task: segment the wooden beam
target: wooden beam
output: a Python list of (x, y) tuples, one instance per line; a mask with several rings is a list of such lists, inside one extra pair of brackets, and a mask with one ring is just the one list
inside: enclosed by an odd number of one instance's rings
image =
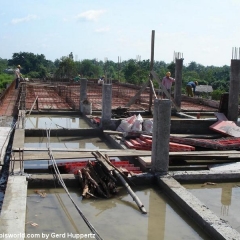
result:
[(136, 95), (129, 100), (129, 102), (124, 106), (126, 107), (130, 107), (136, 100), (137, 99), (139, 98), (143, 91), (147, 88), (149, 84), (149, 79), (148, 81), (144, 83), (140, 90), (136, 93)]
[[(147, 151), (141, 150), (143, 151), (137, 150), (121, 150), (115, 149), (115, 151), (100, 151), (104, 154), (106, 154), (110, 157), (120, 157), (149, 156), (151, 155), (151, 151)], [(56, 152), (52, 151), (53, 155), (56, 160), (61, 159), (88, 159), (93, 157), (92, 152), (94, 152), (93, 148), (91, 151), (85, 152)], [(43, 152), (45, 151), (39, 152), (28, 152), (24, 150), (24, 161), (39, 160), (48, 160), (49, 158), (48, 152)], [(20, 160), (19, 155), (17, 151), (15, 151), (14, 154), (15, 160)], [(96, 150), (94, 151), (98, 151), (100, 150)]]
[(28, 117), (30, 115), (36, 102), (37, 102), (37, 110), (39, 110), (38, 107), (38, 96), (37, 96), (28, 114)]
[(151, 79), (149, 80), (151, 89), (153, 94), (156, 100), (157, 98), (157, 96), (155, 92), (152, 80)]

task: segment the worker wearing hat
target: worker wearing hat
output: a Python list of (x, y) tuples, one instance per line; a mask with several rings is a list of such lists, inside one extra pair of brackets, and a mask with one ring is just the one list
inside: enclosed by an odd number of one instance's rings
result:
[[(175, 82), (175, 79), (171, 77), (171, 72), (167, 72), (166, 75), (162, 80), (162, 84), (166, 89), (169, 93), (171, 96), (171, 91), (172, 83)], [(163, 98), (167, 97), (166, 96), (163, 92)]]
[(18, 89), (19, 82), (21, 77), (21, 73), (20, 72), (21, 67), (19, 64), (15, 70), (15, 78), (16, 76), (15, 81), (15, 89)]
[(196, 87), (198, 84), (198, 82), (196, 81), (194, 82), (190, 81), (192, 82), (188, 82), (186, 88), (187, 96), (195, 97), (194, 96)]

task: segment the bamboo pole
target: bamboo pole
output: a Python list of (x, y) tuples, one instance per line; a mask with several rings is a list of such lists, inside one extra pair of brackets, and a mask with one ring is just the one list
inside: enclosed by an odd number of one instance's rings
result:
[(114, 166), (113, 168), (112, 164), (109, 164), (109, 161), (107, 155), (104, 156), (104, 155), (99, 152), (93, 152), (92, 154), (95, 156), (96, 160), (101, 161), (105, 167), (109, 170), (113, 171), (113, 172), (126, 188), (128, 192), (132, 197), (133, 199), (136, 203), (143, 214), (146, 214), (147, 212), (144, 206), (138, 197), (133, 191), (126, 181), (123, 177), (121, 173), (119, 171), (121, 170), (116, 170), (118, 169)]

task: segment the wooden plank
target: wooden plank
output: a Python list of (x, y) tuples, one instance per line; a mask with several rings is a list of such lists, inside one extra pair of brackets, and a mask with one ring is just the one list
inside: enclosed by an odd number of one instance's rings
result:
[(152, 80), (151, 79), (149, 80), (151, 89), (155, 99), (157, 99), (157, 96), (155, 92)]
[(208, 169), (207, 165), (197, 165), (193, 166), (186, 165), (182, 166), (169, 166), (169, 171), (197, 171), (204, 170), (208, 170)]
[(240, 155), (240, 152), (235, 150), (231, 150), (227, 151), (196, 151), (180, 152), (169, 152), (169, 156), (175, 156), (182, 155), (184, 156), (189, 155), (193, 156), (200, 155), (204, 156), (215, 155)]
[(214, 139), (222, 137), (222, 135), (217, 133), (215, 134), (171, 134), (170, 137), (172, 136), (173, 137), (190, 138), (195, 138), (210, 139)]
[(151, 167), (151, 156), (147, 156), (143, 157), (138, 157), (138, 161), (145, 167), (147, 167), (145, 168)]
[[(102, 152), (116, 152), (116, 154), (120, 154), (124, 153), (134, 155), (134, 156), (138, 154), (141, 155), (149, 156), (151, 155), (151, 151), (144, 150), (124, 149), (95, 149), (75, 148), (52, 148), (50, 149), (54, 152), (71, 152), (80, 153), (97, 151)], [(169, 156), (189, 156), (187, 155), (194, 156), (215, 156), (213, 155), (227, 156), (231, 155), (232, 156), (236, 155), (236, 156), (240, 155), (240, 151), (234, 150), (230, 150), (226, 151), (193, 151), (173, 152), (169, 152)], [(48, 151), (48, 148), (40, 148), (24, 147), (20, 149), (25, 151), (25, 153), (30, 152), (41, 152)], [(18, 152), (19, 148), (13, 148), (13, 151)]]
[[(38, 102), (38, 95), (35, 99), (35, 101), (34, 101), (30, 110), (28, 114), (29, 117), (31, 113), (36, 102), (37, 100)], [(36, 105), (38, 106), (38, 104)], [(38, 107), (37, 108), (38, 111)]]
[[(205, 163), (205, 165), (212, 164), (215, 162), (216, 163), (218, 163), (222, 160), (215, 160), (217, 159), (211, 160), (213, 159), (206, 160), (208, 159), (200, 160), (188, 160), (184, 158), (184, 160), (185, 160), (187, 164), (191, 165), (196, 164), (194, 165), (198, 164), (197, 165)], [(138, 160), (144, 167), (149, 168), (151, 167), (151, 156), (144, 156), (142, 157), (138, 157)], [(234, 161), (232, 160), (225, 160), (227, 159), (221, 161), (226, 161), (226, 162), (230, 161)], [(184, 166), (186, 165), (182, 166), (183, 168), (187, 166)], [(179, 167), (177, 166), (171, 166), (174, 167)], [(223, 162), (224, 165), (226, 163), (224, 162)], [(170, 169), (171, 169), (170, 165), (169, 168)], [(223, 164), (218, 165), (220, 166)]]
[(220, 164), (216, 164), (210, 165), (208, 166), (211, 171), (239, 171), (240, 169), (240, 162), (236, 162), (238, 163), (230, 163)]
[(126, 103), (125, 107), (128, 107), (132, 105), (136, 100), (137, 99), (139, 98), (143, 91), (147, 88), (149, 84), (149, 79), (148, 81), (144, 83), (144, 84), (141, 88), (136, 94), (135, 96), (131, 98), (127, 104)]
[(103, 133), (110, 135), (123, 135), (124, 133), (119, 131), (107, 130), (103, 130)]
[[(119, 157), (138, 156), (147, 156), (151, 155), (151, 151), (129, 150), (131, 151), (125, 150), (119, 150), (115, 149), (115, 151), (101, 151), (102, 154), (106, 154), (110, 157)], [(53, 155), (56, 160), (59, 159), (72, 159), (93, 158), (93, 155), (90, 153), (95, 151), (93, 150), (89, 151), (91, 152), (66, 152), (68, 153), (62, 152), (53, 152)], [(48, 160), (49, 158), (48, 152), (28, 152), (24, 151), (24, 160)], [(16, 151), (15, 154), (15, 159), (19, 161), (19, 155)], [(95, 150), (98, 151), (100, 150)]]
[[(116, 149), (98, 149), (99, 148), (93, 149), (77, 148), (52, 148), (50, 149), (54, 152), (88, 152), (97, 151), (112, 152), (116, 151)], [(29, 152), (33, 151), (34, 152), (41, 152), (48, 151), (48, 148), (43, 147), (39, 148), (33, 147), (24, 147), (20, 148), (21, 151)], [(19, 148), (14, 148), (13, 146), (12, 150), (13, 152), (17, 152), (19, 151)]]

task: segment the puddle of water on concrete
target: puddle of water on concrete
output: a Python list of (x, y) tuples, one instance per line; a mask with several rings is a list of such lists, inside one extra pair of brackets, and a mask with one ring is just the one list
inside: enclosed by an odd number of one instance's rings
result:
[[(107, 140), (101, 137), (95, 137), (89, 136), (91, 137), (83, 136), (74, 136), (70, 137), (66, 136), (60, 136), (58, 137), (50, 137), (50, 147), (53, 148), (64, 148), (62, 149), (74, 148), (79, 149), (77, 148), (92, 149), (107, 149), (111, 148), (110, 144), (107, 141)], [(41, 148), (46, 148), (47, 146), (47, 141), (48, 141), (46, 137), (25, 137), (24, 147)]]
[[(50, 147), (52, 148), (56, 148), (69, 149), (67, 148), (76, 149), (80, 149), (78, 148), (87, 149), (111, 149), (112, 147), (107, 141), (107, 140), (101, 137), (88, 137), (84, 136), (74, 137), (68, 137), (62, 136), (64, 137), (51, 137), (50, 140)], [(24, 147), (41, 148), (46, 148), (47, 146), (47, 138), (45, 137), (26, 137), (25, 140)], [(24, 161), (24, 168), (27, 169), (31, 168), (32, 170), (33, 168), (40, 169), (46, 169), (48, 164), (48, 160), (42, 160), (40, 161)], [(64, 162), (68, 162), (65, 160), (58, 160), (58, 163)], [(111, 158), (114, 159), (119, 159), (117, 158)]]
[(233, 183), (218, 183), (215, 185), (192, 184), (183, 184), (184, 187), (194, 195), (219, 217), (229, 222), (229, 224), (239, 232), (240, 232), (240, 218), (238, 210), (240, 209), (240, 200), (239, 202), (240, 194), (240, 182), (235, 182)]
[[(159, 239), (157, 240), (196, 239), (211, 239), (206, 235), (184, 215), (170, 202), (166, 199), (165, 195), (156, 188), (147, 188), (138, 188), (133, 189), (144, 205), (149, 214), (145, 215), (141, 213), (135, 203), (125, 189), (121, 188), (119, 193), (114, 198), (108, 199), (86, 199), (82, 200), (80, 193), (80, 189), (69, 189), (71, 195), (74, 200), (85, 216), (94, 227), (103, 239), (117, 240), (128, 239), (152, 240)], [(69, 233), (76, 234), (87, 234), (91, 232), (75, 208), (63, 189), (46, 189), (47, 196), (43, 198), (36, 194), (33, 189), (28, 189), (27, 207), (26, 228), (26, 233), (52, 234), (56, 233), (61, 234), (65, 234)], [(38, 223), (37, 227), (32, 226), (31, 223)], [(55, 239), (53, 235), (50, 239)], [(67, 237), (64, 239), (72, 239)]]
[(38, 116), (34, 116), (26, 117), (25, 128), (28, 129), (36, 128), (37, 129), (43, 129), (50, 128), (55, 129), (60, 128), (58, 129), (65, 128), (72, 129), (79, 128), (83, 129), (88, 128), (90, 128), (90, 126), (82, 117), (76, 116), (69, 116), (49, 115), (50, 116), (42, 115), (36, 115)]

